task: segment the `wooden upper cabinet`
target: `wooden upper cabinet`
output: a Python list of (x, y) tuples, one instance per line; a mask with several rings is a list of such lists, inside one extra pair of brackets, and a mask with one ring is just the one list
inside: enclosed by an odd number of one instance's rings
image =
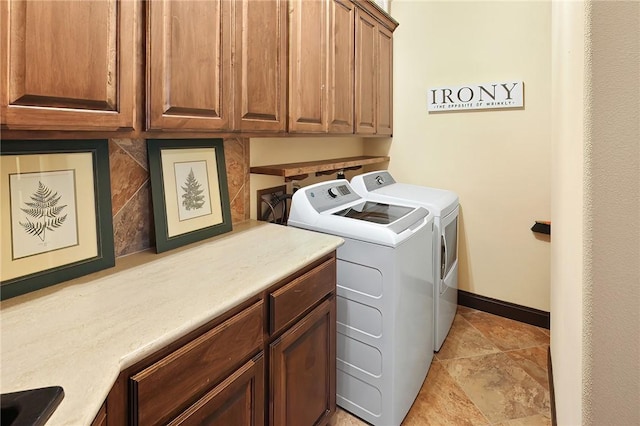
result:
[(287, 37), (287, 0), (253, 1), (231, 1), (233, 6), (235, 39), (234, 58), (235, 129), (243, 131), (286, 131)]
[(327, 132), (327, 56), (328, 28), (327, 23), (329, 1), (289, 0), (289, 132)]
[(82, 1), (24, 1), (4, 0), (0, 2), (1, 52), (0, 73), (1, 123), (10, 129), (53, 130), (114, 130), (133, 127), (135, 108), (135, 3), (131, 1), (104, 0)]
[(330, 0), (328, 66), (328, 133), (354, 133), (354, 60), (355, 50), (354, 46), (355, 38), (355, 6), (350, 0)]
[(231, 2), (223, 0), (204, 1), (192, 0), (179, 1), (165, 0), (147, 1), (147, 32), (146, 37), (147, 59), (147, 129), (200, 130), (228, 130), (231, 126), (232, 101), (231, 90)]
[(378, 66), (377, 70), (378, 76), (377, 80), (378, 84), (377, 92), (378, 96), (377, 105), (377, 134), (382, 135), (392, 135), (393, 111), (393, 47), (392, 32), (386, 28), (380, 25), (378, 28)]
[(378, 86), (377, 73), (377, 63), (378, 25), (372, 16), (357, 8), (355, 26), (355, 83), (356, 87), (355, 94), (355, 108), (356, 134), (376, 134), (377, 110), (376, 106)]

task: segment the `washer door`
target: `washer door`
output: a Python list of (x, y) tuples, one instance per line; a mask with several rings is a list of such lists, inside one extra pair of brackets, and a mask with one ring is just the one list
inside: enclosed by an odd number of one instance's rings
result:
[(376, 202), (367, 201), (333, 213), (334, 215), (386, 225), (390, 224), (412, 212), (415, 208), (403, 206), (385, 204)]

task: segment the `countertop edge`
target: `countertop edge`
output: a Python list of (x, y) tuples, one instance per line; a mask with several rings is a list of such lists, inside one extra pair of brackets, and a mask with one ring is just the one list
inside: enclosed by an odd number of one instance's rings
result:
[[(167, 345), (246, 301), (305, 266), (329, 254), (343, 244), (342, 238), (299, 229), (250, 221), (236, 226), (233, 232), (201, 243), (192, 245), (167, 253), (157, 254), (147, 251), (118, 259), (116, 267), (36, 292), (2, 302), (0, 312), (3, 329), (1, 352), (3, 364), (1, 385), (3, 393), (50, 385), (61, 385), (56, 377), (65, 377), (73, 371), (70, 360), (77, 356), (85, 360), (78, 362), (77, 374), (85, 379), (67, 380), (66, 395), (46, 425), (64, 425), (91, 424), (121, 372)], [(175, 313), (179, 318), (171, 318), (166, 329), (152, 324), (148, 339), (137, 337), (138, 329), (146, 329), (147, 323), (180, 307), (180, 302), (172, 299), (180, 286), (171, 283), (155, 284), (154, 278), (137, 274), (153, 274), (160, 264), (184, 261), (187, 257), (209, 253), (224, 253), (226, 249), (232, 263), (226, 264), (222, 279), (235, 284), (250, 281), (243, 289), (230, 289), (220, 283), (211, 284), (207, 291), (220, 293), (224, 300), (215, 302), (211, 308), (197, 308), (197, 313)], [(60, 320), (61, 328), (70, 334), (60, 338), (69, 340), (68, 360), (59, 352), (41, 362), (45, 365), (41, 368), (32, 366), (37, 357), (22, 357), (15, 345), (22, 347), (24, 352), (49, 349), (36, 332), (32, 339), (19, 335), (31, 332), (39, 321), (46, 321), (47, 315), (44, 311), (58, 303), (91, 310), (95, 300), (100, 300), (101, 292), (108, 293), (103, 310), (114, 309), (113, 317), (108, 313), (98, 312), (111, 321), (102, 328), (89, 325), (91, 338), (87, 338), (84, 324), (77, 324), (72, 316)], [(165, 298), (154, 293), (147, 303), (159, 305), (140, 309), (150, 318), (128, 316), (128, 322), (116, 325), (114, 318), (135, 307), (135, 303), (117, 312), (118, 304), (127, 298), (109, 286), (117, 281), (117, 286), (124, 287), (122, 280), (140, 278), (151, 292), (155, 290), (168, 292)], [(112, 339), (121, 332), (131, 338), (120, 348), (112, 350)], [(260, 238), (270, 240), (279, 239), (271, 251), (255, 247)], [(6, 372), (21, 367), (27, 371), (23, 376)], [(256, 262), (250, 262), (245, 259), (258, 252)], [(51, 380), (32, 375), (49, 373)], [(197, 296), (190, 295), (192, 303), (197, 303)], [(89, 318), (78, 314), (79, 321)], [(63, 341), (54, 351), (65, 345)], [(44, 340), (53, 338), (45, 335)], [(266, 265), (274, 267), (265, 270)]]

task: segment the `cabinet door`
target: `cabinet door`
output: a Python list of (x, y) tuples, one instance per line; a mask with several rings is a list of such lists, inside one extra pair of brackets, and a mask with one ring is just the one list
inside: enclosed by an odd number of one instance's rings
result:
[(384, 135), (392, 135), (393, 107), (393, 94), (392, 90), (393, 82), (393, 53), (392, 32), (380, 24), (378, 27), (378, 86), (377, 109), (377, 121), (376, 125), (377, 134)]
[(289, 132), (327, 132), (327, 52), (328, 30), (327, 22), (329, 1), (290, 0), (289, 5), (290, 10), (289, 15)]
[(235, 122), (234, 127), (239, 130), (286, 131), (286, 104), (287, 16), (286, 0), (258, 1), (244, 0), (231, 2), (234, 9), (235, 28), (234, 67)]
[(1, 122), (9, 128), (40, 130), (111, 130), (134, 127), (135, 62), (135, 3), (131, 1), (104, 0), (84, 1), (67, 0), (59, 1), (25, 1), (3, 0), (0, 4), (1, 47), (2, 55), (0, 66), (0, 108)]
[(281, 426), (287, 425), (292, 426), (326, 424), (335, 411), (336, 361), (336, 325), (335, 296), (331, 296), (270, 345), (270, 388), (272, 392), (270, 399), (272, 405), (270, 414), (271, 424)]
[(194, 426), (198, 425), (217, 426), (264, 426), (264, 403), (265, 399), (264, 376), (264, 356), (260, 355), (246, 363), (174, 420), (170, 422), (168, 426)]
[(148, 11), (147, 42), (147, 128), (153, 129), (196, 130), (228, 130), (231, 113), (231, 69), (230, 2), (221, 0), (208, 1), (188, 0), (183, 1), (155, 0), (147, 2)]
[(356, 13), (355, 32), (356, 36), (355, 43), (355, 54), (356, 58), (355, 71), (355, 82), (356, 86), (355, 101), (355, 108), (356, 134), (376, 134), (376, 106), (378, 82), (377, 77), (377, 54), (378, 26), (375, 20), (365, 12), (357, 8)]
[(351, 1), (341, 0), (331, 0), (330, 5), (329, 45), (328, 49), (329, 61), (329, 80), (328, 119), (329, 133), (354, 133), (354, 57), (355, 51), (354, 47), (355, 35), (354, 29), (355, 21), (355, 10), (354, 5)]

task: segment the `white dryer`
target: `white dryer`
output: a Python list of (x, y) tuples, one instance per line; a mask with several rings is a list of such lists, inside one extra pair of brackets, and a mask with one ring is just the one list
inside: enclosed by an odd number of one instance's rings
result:
[(458, 231), (459, 199), (457, 194), (452, 191), (396, 182), (388, 171), (377, 171), (354, 176), (351, 181), (352, 188), (360, 195), (369, 199), (377, 201), (394, 203), (398, 202), (409, 203), (429, 209), (434, 214), (434, 227), (433, 252), (435, 293), (434, 294), (434, 351), (439, 351), (452, 325), (457, 308), (458, 284)]
[(433, 215), (426, 209), (401, 203), (383, 203), (366, 200), (355, 193), (346, 180), (334, 180), (301, 188), (293, 195), (288, 225), (343, 237), (345, 242), (337, 251), (337, 405), (374, 425), (383, 426), (398, 426), (406, 415), (414, 401), (426, 376), (433, 357), (433, 265), (423, 260), (432, 256)]

